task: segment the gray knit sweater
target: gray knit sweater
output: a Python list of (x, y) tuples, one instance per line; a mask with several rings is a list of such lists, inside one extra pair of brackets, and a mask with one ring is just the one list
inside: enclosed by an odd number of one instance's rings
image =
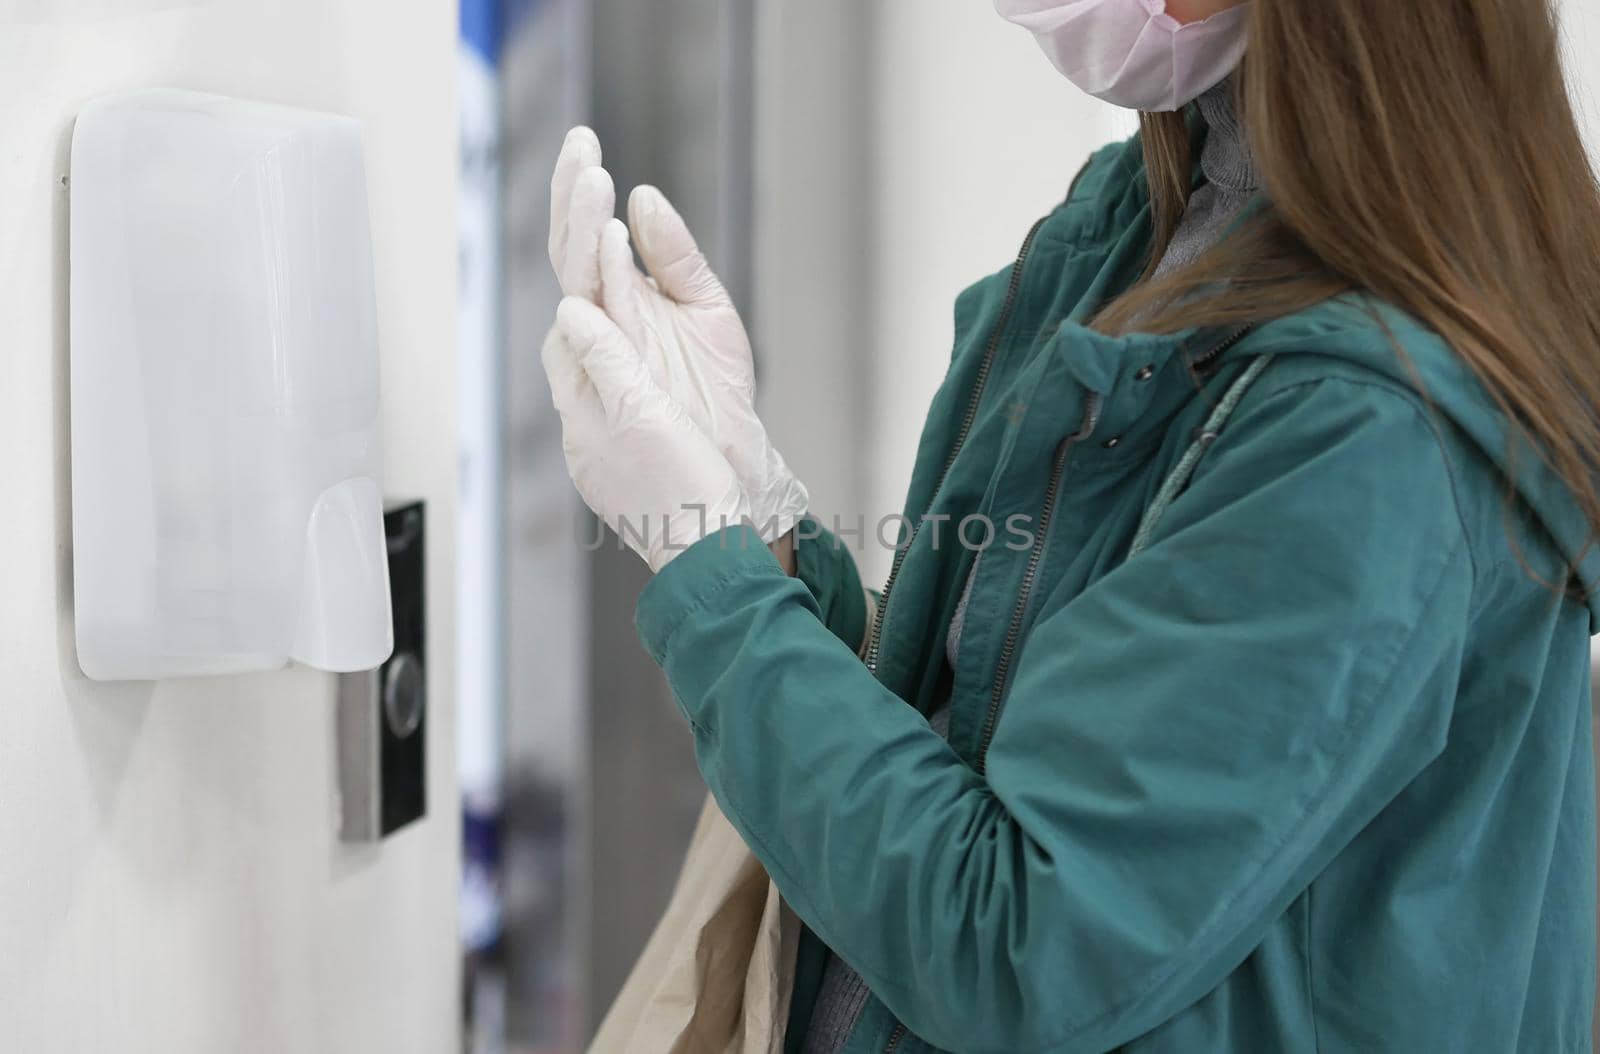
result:
[[(1206, 181), (1192, 194), (1179, 227), (1153, 275), (1160, 278), (1196, 260), (1219, 239), (1259, 189), (1259, 180), (1251, 151), (1235, 105), (1236, 77), (1230, 77), (1198, 98), (1197, 106), (1209, 129), (1200, 164)], [(870, 994), (864, 980), (840, 958), (830, 956), (805, 1038), (802, 1054), (835, 1054), (842, 1050)], [(975, 563), (946, 638), (948, 663), (956, 669), (968, 598), (978, 571)], [(947, 734), (949, 720), (948, 703), (929, 719), (938, 734)]]

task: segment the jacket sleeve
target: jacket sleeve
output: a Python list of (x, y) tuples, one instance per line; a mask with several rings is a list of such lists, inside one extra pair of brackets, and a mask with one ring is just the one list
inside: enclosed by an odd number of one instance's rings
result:
[(1472, 571), (1443, 453), (1423, 411), (1396, 391), (1329, 379), (1249, 396), (1151, 545), (1034, 627), (1022, 651), (982, 777), (817, 623), (815, 599), (765, 553), (709, 538), (678, 558), (645, 591), (637, 623), (694, 729), (699, 764), (717, 798), (798, 913), (917, 1036), (942, 1048), (966, 1051), (1105, 1051), (1156, 1027), (1218, 985), (1332, 857), (1443, 749), (1472, 592)]
[(814, 518), (806, 517), (796, 528), (795, 537), (796, 577), (809, 590), (827, 629), (854, 651), (861, 649), (870, 615), (867, 598), (852, 554), (839, 538), (825, 529)]

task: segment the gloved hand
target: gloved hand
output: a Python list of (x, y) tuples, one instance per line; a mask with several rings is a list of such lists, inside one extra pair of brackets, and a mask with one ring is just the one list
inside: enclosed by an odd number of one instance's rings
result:
[(565, 298), (543, 350), (543, 360), (563, 427), (563, 444), (569, 472), (588, 506), (658, 573), (677, 554), (709, 534), (749, 519), (751, 508), (733, 468), (688, 414), (655, 383), (640, 353), (602, 310), (583, 298)]
[[(633, 237), (650, 277), (635, 266), (628, 228), (611, 216), (615, 206), (614, 183), (602, 167), (599, 142), (587, 128), (570, 132), (552, 182), (551, 258), (567, 295), (585, 297), (602, 306), (644, 357), (654, 381), (700, 425), (737, 472), (751, 504), (754, 524), (769, 544), (788, 533), (807, 510), (810, 497), (771, 442), (756, 412), (753, 356), (747, 332), (727, 292), (710, 267), (678, 213), (656, 188), (645, 186), (634, 191), (628, 203)], [(590, 260), (599, 252), (599, 290), (595, 292)]]

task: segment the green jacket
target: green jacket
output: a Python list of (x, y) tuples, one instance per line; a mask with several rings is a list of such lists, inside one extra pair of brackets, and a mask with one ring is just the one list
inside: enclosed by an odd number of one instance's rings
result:
[[(1510, 456), (1501, 413), (1447, 346), (1405, 314), (1350, 296), (1248, 331), (1109, 338), (1084, 327), (1094, 308), (1136, 278), (1151, 238), (1139, 145), (1133, 140), (1096, 154), (1067, 200), (1037, 226), (1018, 262), (958, 298), (954, 362), (928, 416), (905, 511), (917, 529), (890, 588), (870, 671), (856, 655), (867, 618), (852, 560), (826, 533), (800, 544), (800, 580), (788, 578), (747, 527), (724, 531), (685, 551), (645, 589), (636, 623), (693, 729), (700, 768), (717, 799), (806, 925), (789, 1039), (804, 1031), (825, 944), (860, 972), (874, 992), (847, 1050), (1006, 1052), (1588, 1051), (1595, 984), (1595, 821), (1589, 698), (1589, 639), (1600, 612), (1560, 590), (1571, 557), (1592, 586), (1600, 568), (1570, 494), (1528, 450)], [(971, 590), (958, 672), (948, 681), (943, 637), (974, 561), (954, 525), (978, 513), (999, 527)], [(954, 708), (947, 742), (923, 716), (948, 691)]]

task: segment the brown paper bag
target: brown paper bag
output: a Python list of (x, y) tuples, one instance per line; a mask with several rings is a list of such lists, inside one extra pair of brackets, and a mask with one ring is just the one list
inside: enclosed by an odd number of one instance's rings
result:
[(707, 798), (670, 903), (589, 1049), (590, 1054), (781, 1054), (794, 975), (799, 925), (762, 868), (711, 798)]

